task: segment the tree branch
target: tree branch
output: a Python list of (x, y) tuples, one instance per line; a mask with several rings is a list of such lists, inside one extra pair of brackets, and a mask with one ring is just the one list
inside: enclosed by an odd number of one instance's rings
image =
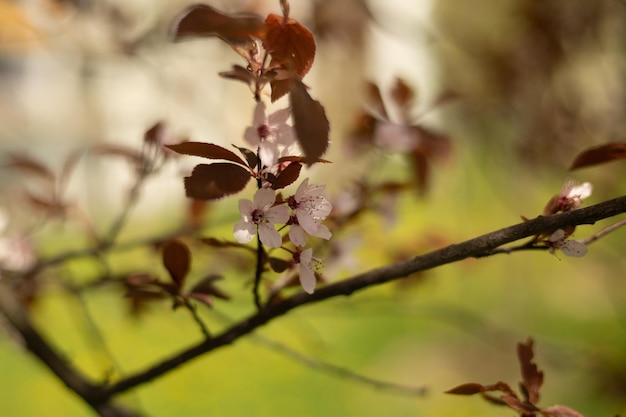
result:
[(505, 244), (532, 236), (570, 226), (589, 224), (626, 212), (626, 196), (615, 199), (577, 210), (548, 216), (540, 216), (534, 219), (496, 231), (416, 257), (368, 271), (318, 289), (313, 294), (299, 293), (274, 304), (266, 306), (263, 310), (236, 324), (210, 340), (206, 340), (179, 353), (150, 368), (123, 379), (107, 387), (103, 387), (100, 393), (103, 402), (114, 396), (160, 376), (199, 356), (231, 343), (272, 320), (296, 308), (342, 295), (346, 296), (363, 289), (404, 277), (417, 272), (423, 271), (472, 257), (480, 257), (489, 256), (493, 250)]

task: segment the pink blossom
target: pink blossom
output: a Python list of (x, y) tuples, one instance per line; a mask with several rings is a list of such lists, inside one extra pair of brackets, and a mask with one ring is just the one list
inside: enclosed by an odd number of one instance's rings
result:
[(550, 247), (550, 252), (554, 253), (555, 249), (559, 249), (564, 255), (571, 257), (581, 257), (586, 254), (588, 249), (585, 244), (579, 241), (573, 240), (567, 240), (568, 235), (566, 233), (563, 229), (558, 229), (550, 236), (548, 240), (548, 244)]
[(265, 245), (269, 247), (276, 248), (281, 246), (282, 242), (281, 236), (275, 228), (273, 224), (285, 224), (289, 218), (288, 208), (284, 205), (273, 206), (275, 199), (275, 193), (272, 189), (261, 188), (256, 192), (252, 201), (245, 199), (239, 200), (239, 209), (242, 219), (235, 224), (233, 232), (236, 239), (239, 243), (249, 243), (258, 230), (260, 240)]
[(587, 198), (591, 195), (593, 188), (592, 183), (586, 182), (579, 184), (575, 183), (572, 179), (567, 179), (563, 185), (560, 194), (554, 197), (549, 201), (544, 210), (544, 215), (554, 214), (560, 212), (567, 212), (578, 208), (582, 204), (582, 200)]
[(332, 205), (322, 194), (324, 190), (324, 185), (309, 185), (308, 179), (305, 179), (298, 188), (294, 196), (290, 197), (288, 201), (289, 206), (294, 210), (295, 214), (290, 221), (291, 225), (289, 233), (290, 240), (297, 246), (304, 246), (306, 242), (306, 234), (325, 239), (329, 239), (333, 235), (326, 226), (320, 223), (331, 213)]
[(310, 248), (302, 251), (294, 255), (294, 259), (299, 265), (299, 279), (302, 286), (305, 292), (312, 294), (315, 289), (316, 281), (314, 269), (313, 265), (314, 259), (312, 256), (312, 249)]
[(295, 141), (295, 134), (292, 126), (286, 123), (290, 115), (290, 108), (278, 110), (268, 116), (266, 112), (266, 107), (264, 103), (259, 101), (255, 109), (252, 126), (245, 129), (244, 138), (249, 144), (258, 148), (259, 157), (263, 165), (270, 167), (276, 165), (280, 154), (279, 146), (286, 147), (292, 145)]

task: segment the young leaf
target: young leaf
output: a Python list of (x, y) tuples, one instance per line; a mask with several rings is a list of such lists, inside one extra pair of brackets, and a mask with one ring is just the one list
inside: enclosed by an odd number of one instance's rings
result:
[(532, 361), (534, 356), (533, 347), (533, 340), (529, 338), (526, 343), (518, 343), (517, 348), (517, 352), (520, 365), (523, 382), (528, 398), (526, 399), (532, 403), (537, 403), (539, 399), (539, 392), (544, 380), (544, 375)]
[(253, 169), (257, 166), (258, 162), (258, 158), (256, 153), (249, 149), (232, 145), (239, 150), (246, 159), (248, 166)]
[(195, 4), (190, 6), (183, 11), (175, 23), (173, 29), (175, 41), (191, 37), (198, 37), (217, 36), (225, 40), (238, 39), (263, 38), (265, 31), (265, 24), (260, 16), (253, 14), (234, 14), (230, 15), (219, 11), (207, 5), (199, 4)]
[(291, 162), (286, 168), (279, 172), (276, 178), (272, 183), (271, 188), (275, 190), (279, 189), (284, 188), (296, 181), (299, 177), (302, 165), (296, 162)]
[(247, 69), (239, 65), (233, 65), (232, 70), (228, 71), (219, 72), (218, 75), (224, 78), (236, 80), (240, 81), (250, 86), (255, 82), (256, 76)]
[(189, 271), (191, 259), (191, 254), (189, 249), (183, 242), (176, 240), (169, 240), (163, 245), (162, 259), (164, 264), (177, 288), (179, 289), (183, 286), (185, 278)]
[[(263, 47), (269, 52), (272, 57), (270, 66), (285, 69), (295, 73), (302, 79), (310, 69), (314, 60), (316, 48), (314, 37), (311, 32), (298, 22), (296, 20), (273, 14), (271, 14), (266, 17), (265, 23), (267, 27), (267, 32), (263, 42)], [(289, 79), (277, 79), (271, 81), (271, 97), (272, 103), (289, 92), (290, 87), (290, 83)]]
[(144, 133), (144, 142), (154, 144), (160, 144), (164, 141), (162, 139), (165, 133), (165, 124), (160, 121), (156, 123)]
[(251, 177), (250, 171), (240, 166), (229, 163), (215, 163), (213, 164), (201, 164), (196, 166), (189, 177), (185, 177), (184, 182), (186, 193), (188, 197), (200, 200), (213, 200), (222, 198), (226, 196), (234, 194), (244, 189)]
[(189, 296), (194, 298), (204, 303), (209, 306), (212, 306), (211, 297), (212, 296), (225, 300), (229, 300), (230, 296), (226, 293), (219, 289), (215, 284), (216, 280), (217, 281), (223, 278), (218, 275), (209, 275), (200, 281), (195, 285), (192, 288), (189, 292)]
[(626, 158), (626, 143), (609, 143), (600, 146), (589, 148), (580, 153), (576, 156), (569, 169), (573, 170), (581, 168), (600, 164), (612, 161)]
[(233, 152), (216, 144), (199, 142), (181, 142), (183, 143), (172, 145), (166, 145), (167, 148), (180, 154), (195, 156), (211, 159), (221, 159), (230, 161), (242, 165), (246, 165), (245, 161)]
[(303, 78), (310, 69), (314, 60), (316, 48), (315, 41), (312, 33), (296, 20), (289, 18), (285, 19), (284, 17), (273, 14), (269, 14), (265, 21), (267, 32), (263, 42), (263, 46), (272, 56), (272, 65), (281, 66), (294, 72)]
[(304, 153), (304, 161), (309, 165), (315, 163), (326, 150), (329, 143), (329, 134), (330, 126), (323, 107), (320, 102), (315, 100), (309, 95), (305, 85), (300, 80), (294, 79), (292, 82), (289, 95), (293, 121), (298, 141)]
[(7, 159), (8, 159), (7, 167), (20, 171), (23, 173), (37, 176), (50, 184), (54, 184), (55, 180), (55, 174), (44, 165), (38, 161), (28, 156), (19, 154), (9, 154)]

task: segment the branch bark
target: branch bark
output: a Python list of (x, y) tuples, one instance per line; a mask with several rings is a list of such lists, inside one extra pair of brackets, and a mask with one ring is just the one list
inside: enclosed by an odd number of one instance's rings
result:
[(87, 379), (79, 370), (75, 369), (33, 325), (26, 310), (17, 300), (15, 293), (6, 281), (0, 280), (0, 311), (23, 339), (27, 349), (47, 366), (66, 386), (77, 394), (102, 417), (125, 417), (138, 415), (113, 403), (112, 398), (119, 394), (162, 376), (197, 357), (232, 343), (267, 323), (299, 307), (342, 295), (347, 296), (357, 291), (404, 277), (416, 272), (424, 271), (471, 257), (484, 257), (495, 253), (494, 249), (524, 238), (570, 226), (589, 224), (626, 212), (626, 196), (570, 212), (537, 218), (406, 260), (364, 272), (347, 279), (320, 288), (313, 294), (299, 293), (274, 304), (269, 305), (213, 338), (208, 339), (177, 353), (158, 364), (129, 376), (109, 385), (97, 385)]
[(178, 353), (150, 368), (139, 372), (101, 389), (100, 393), (102, 402), (112, 397), (161, 376), (174, 369), (202, 355), (232, 343), (241, 337), (250, 333), (261, 326), (299, 307), (342, 295), (346, 296), (363, 289), (405, 277), (413, 273), (424, 271), (472, 257), (482, 257), (489, 256), (493, 250), (503, 245), (525, 238), (567, 227), (588, 224), (626, 212), (626, 195), (585, 208), (548, 216), (540, 216), (534, 219), (489, 233), (481, 236), (406, 260), (368, 271), (318, 289), (314, 294), (299, 293), (269, 306), (228, 329), (214, 338), (206, 340)]

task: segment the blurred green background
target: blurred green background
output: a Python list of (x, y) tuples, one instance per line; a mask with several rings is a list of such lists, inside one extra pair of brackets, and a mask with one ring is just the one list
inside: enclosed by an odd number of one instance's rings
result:
[[(429, 187), (423, 196), (413, 191), (398, 196), (395, 220), (373, 212), (348, 231), (333, 231), (337, 240), (357, 239), (351, 265), (338, 270), (327, 264), (333, 280), (507, 226), (537, 215), (568, 176), (595, 184), (588, 205), (626, 193), (624, 166), (620, 162), (569, 174), (566, 167), (580, 149), (609, 141), (624, 141), (626, 5), (618, 1), (499, 1), (332, 1), (294, 2), (292, 14), (316, 32), (318, 47), (316, 62), (306, 81), (313, 95), (324, 104), (332, 124), (331, 166), (316, 167), (307, 175), (327, 184), (329, 197), (338, 196), (353, 179), (407, 179), (410, 169), (405, 157), (382, 149), (356, 154), (347, 139), (366, 98), (364, 80), (374, 81), (385, 93), (399, 76), (417, 91), (414, 113), (419, 123), (448, 136), (452, 155), (431, 165)], [(581, 260), (534, 251), (465, 261), (351, 296), (302, 308), (261, 329), (259, 333), (196, 360), (121, 397), (122, 402), (151, 416), (267, 416), (295, 414), (301, 416), (493, 416), (513, 414), (476, 398), (445, 395), (444, 391), (465, 382), (493, 383), (501, 379), (516, 387), (519, 375), (515, 343), (535, 339), (538, 366), (546, 372), (541, 405), (565, 404), (588, 416), (626, 415), (626, 293), (624, 289), (624, 238), (619, 231), (593, 244)], [(142, 132), (157, 120), (166, 120), (173, 134), (223, 144), (236, 143), (252, 117), (253, 102), (246, 88), (216, 76), (240, 59), (214, 38), (173, 45), (166, 39), (168, 24), (187, 3), (180, 1), (1, 1), (0, 153), (22, 152), (42, 160), (57, 170), (70, 150), (104, 142), (140, 147)], [(155, 303), (141, 317), (132, 317), (120, 285), (89, 290), (80, 298), (70, 294), (49, 277), (32, 308), (33, 319), (67, 358), (97, 380), (137, 371), (202, 339), (187, 311), (172, 311), (168, 302)], [(92, 412), (22, 348), (7, 328), (0, 338), (0, 408), (5, 416), (92, 416)], [(186, 207), (180, 179), (194, 161), (180, 161), (148, 184), (121, 237), (122, 241), (167, 233), (184, 219)], [(127, 164), (86, 158), (80, 164), (67, 192), (103, 230), (114, 218), (130, 179)], [(39, 250), (48, 255), (85, 245), (81, 229), (70, 222), (40, 225), (37, 213), (23, 208), (20, 191), (34, 184), (4, 169), (0, 177), (0, 204), (12, 215), (12, 229), (31, 229)], [(220, 286), (234, 297), (230, 302), (216, 301), (214, 310), (198, 309), (213, 331), (254, 312), (246, 274), (239, 268), (221, 269), (219, 253), (196, 248), (192, 281), (207, 271), (218, 271), (228, 276)], [(292, 358), (267, 342), (277, 341), (308, 357), (387, 382), (427, 388), (425, 397), (407, 397), (396, 391), (377, 389)], [(147, 248), (110, 256), (107, 263), (118, 275), (154, 267), (154, 254)], [(212, 207), (206, 235), (227, 238), (237, 217), (235, 198)], [(53, 271), (61, 281), (84, 282), (101, 272), (97, 262), (78, 261)], [(211, 2), (228, 11), (279, 12), (278, 1)], [(429, 105), (444, 91), (452, 91), (457, 99), (431, 110)], [(610, 220), (576, 230), (581, 239), (610, 224)]]

